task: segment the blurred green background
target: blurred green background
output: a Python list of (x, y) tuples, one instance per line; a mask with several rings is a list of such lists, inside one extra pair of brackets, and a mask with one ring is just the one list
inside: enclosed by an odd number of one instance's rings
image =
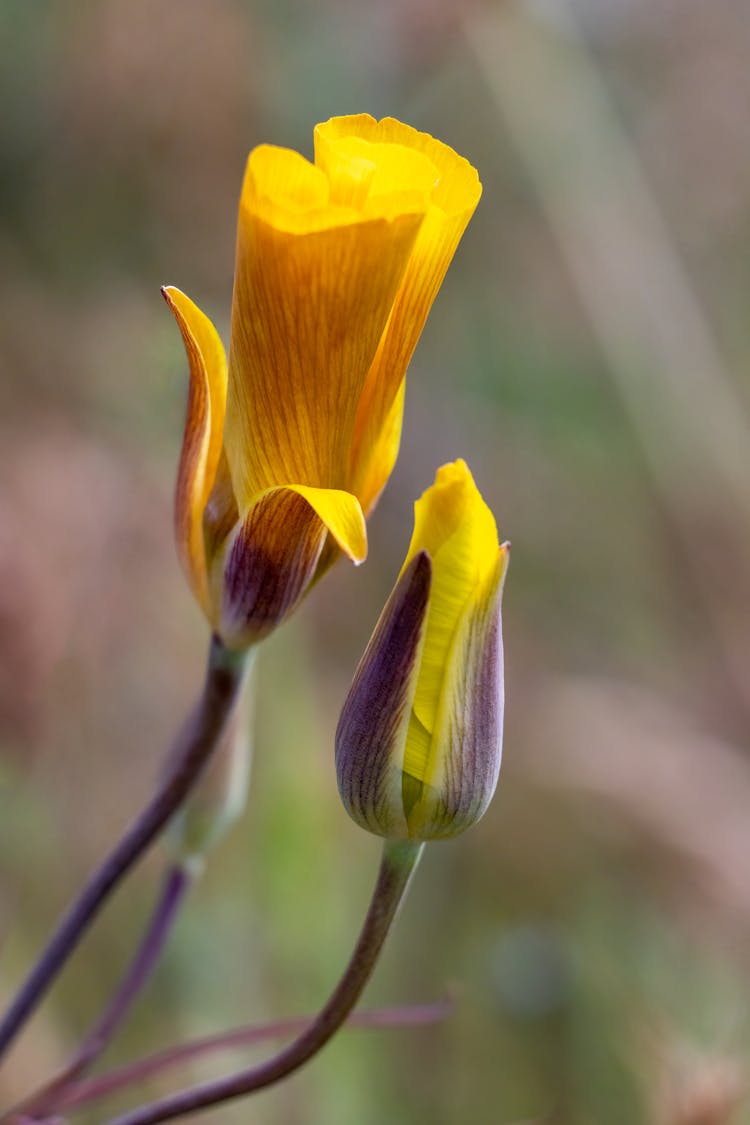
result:
[[(375, 4), (289, 0), (2, 0), (0, 14), (0, 994), (7, 997), (84, 875), (149, 793), (165, 747), (201, 681), (207, 631), (180, 575), (172, 542), (172, 493), (187, 386), (183, 346), (157, 287), (174, 282), (194, 298), (227, 336), (237, 195), (248, 149), (265, 140), (311, 152), (314, 122), (348, 111), (392, 114), (449, 142), (478, 166), (485, 190), (410, 367), (402, 457), (371, 524), (369, 563), (358, 573), (341, 563), (261, 654), (251, 806), (192, 894), (159, 972), (106, 1060), (111, 1064), (199, 1032), (313, 1010), (324, 999), (347, 955), (371, 889), (380, 846), (349, 822), (336, 797), (331, 738), (349, 680), (409, 543), (412, 503), (443, 461), (464, 455), (514, 549), (505, 599), (507, 702), (505, 761), (496, 800), (480, 826), (457, 841), (431, 846), (365, 1003), (417, 1003), (457, 991), (456, 1014), (436, 1029), (344, 1032), (317, 1062), (285, 1085), (204, 1120), (282, 1125), (505, 1125), (532, 1121), (594, 1125), (714, 1125), (748, 1121), (750, 884), (750, 433), (748, 391), (750, 259), (750, 23), (745, 0), (562, 0), (485, 4), (477, 0), (388, 0)], [(60, 1064), (99, 1011), (148, 913), (164, 861), (158, 850), (117, 897), (28, 1030), (0, 1080), (4, 1105)], [(241, 1053), (148, 1085), (136, 1100), (238, 1063)], [(97, 1125), (123, 1101), (75, 1117)]]

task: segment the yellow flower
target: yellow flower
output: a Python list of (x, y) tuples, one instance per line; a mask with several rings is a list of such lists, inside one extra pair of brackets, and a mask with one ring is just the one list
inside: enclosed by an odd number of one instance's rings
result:
[(482, 192), (475, 170), (448, 146), (395, 120), (358, 116), (331, 119), (315, 128), (315, 163), (287, 149), (263, 145), (250, 153), (240, 201), (229, 363), (213, 323), (180, 291), (170, 286), (163, 291), (180, 327), (190, 363), (190, 393), (176, 499), (176, 527), (179, 552), (192, 587), (211, 624), (230, 647), (241, 647), (261, 638), (285, 617), (340, 550), (356, 563), (367, 555), (365, 520), (395, 464), (400, 437), (405, 371), (447, 267)]
[(415, 528), (406, 561), (358, 669), (340, 717), (336, 738), (336, 761), (339, 789), (346, 809), (357, 823), (381, 836), (422, 840), (456, 835), (480, 818), (494, 793), (501, 761), (503, 705), (503, 660), (500, 611), (509, 544), (499, 545), (495, 519), (482, 498), (465, 463), (461, 460), (438, 469), (435, 482), (415, 505)]

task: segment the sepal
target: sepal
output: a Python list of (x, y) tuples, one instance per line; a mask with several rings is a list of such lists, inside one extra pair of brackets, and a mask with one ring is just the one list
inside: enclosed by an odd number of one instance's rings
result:
[(227, 542), (226, 547), (214, 568), (213, 579), (216, 601), (221, 607), (218, 630), (229, 647), (240, 648), (257, 642), (267, 635), (293, 611), (316, 579), (321, 553), (328, 537), (356, 563), (363, 561), (368, 550), (364, 518), (358, 500), (346, 491), (291, 485), (267, 490), (257, 497)]
[(403, 753), (420, 664), (432, 576), (432, 566), (427, 552), (419, 552), (404, 570), (388, 600), (357, 670), (341, 714), (336, 733), (336, 770), (340, 795), (347, 812), (361, 826), (378, 835), (403, 838), (409, 834), (401, 797)]
[(204, 514), (214, 487), (222, 455), (222, 441), (227, 395), (227, 362), (222, 343), (212, 322), (183, 292), (172, 286), (164, 286), (162, 293), (177, 322), (189, 361), (190, 381), (185, 426), (175, 495), (175, 530), (178, 553), (193, 590), (207, 617), (212, 621), (212, 609), (209, 596), (207, 550), (204, 533)]

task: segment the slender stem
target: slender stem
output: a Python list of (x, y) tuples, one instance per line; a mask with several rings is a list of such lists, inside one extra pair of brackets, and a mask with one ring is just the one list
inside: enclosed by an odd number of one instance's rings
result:
[(100, 1020), (87, 1037), (79, 1052), (78, 1074), (89, 1067), (98, 1055), (102, 1053), (125, 1018), (136, 998), (157, 964), (191, 880), (190, 872), (183, 867), (175, 865), (167, 871), (151, 922), (118, 990)]
[[(304, 1016), (290, 1018), (266, 1024), (247, 1025), (224, 1032), (179, 1044), (117, 1068), (99, 1077), (80, 1082), (66, 1091), (56, 1105), (57, 1111), (68, 1111), (108, 1096), (134, 1084), (161, 1074), (166, 1070), (199, 1058), (231, 1049), (252, 1046), (270, 1040), (300, 1033), (306, 1029), (314, 1017)], [(399, 1028), (426, 1026), (437, 1023), (448, 1015), (455, 1004), (450, 997), (433, 1003), (368, 1010), (350, 1014), (345, 1026), (368, 1029)]]
[(0, 1022), (0, 1057), (6, 1051), (42, 998), (113, 890), (156, 838), (186, 797), (206, 766), (237, 700), (244, 678), (247, 654), (229, 652), (215, 636), (211, 646), (204, 689), (201, 699), (179, 735), (171, 753), (167, 773), (151, 800), (91, 878), (60, 922), (46, 948)]
[(344, 1022), (356, 1003), (372, 973), (385, 940), (421, 854), (424, 845), (416, 842), (386, 840), (377, 882), (363, 927), (348, 966), (327, 1003), (314, 1020), (293, 1042), (268, 1061), (250, 1069), (181, 1092), (112, 1119), (108, 1125), (150, 1125), (193, 1113), (266, 1087), (286, 1077), (307, 1062), (325, 1045)]
[(11, 1112), (11, 1118), (18, 1113), (38, 1117), (57, 1109), (64, 1100), (64, 1092), (89, 1070), (111, 1041), (155, 967), (170, 933), (182, 901), (191, 881), (191, 872), (183, 866), (176, 864), (167, 869), (150, 922), (131, 962), (117, 990), (103, 1013), (68, 1064), (39, 1090), (26, 1099)]

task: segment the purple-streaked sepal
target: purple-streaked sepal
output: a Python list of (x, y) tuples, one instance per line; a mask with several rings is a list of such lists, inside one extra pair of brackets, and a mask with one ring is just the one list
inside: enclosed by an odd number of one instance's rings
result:
[(328, 530), (305, 499), (297, 493), (287, 489), (279, 489), (263, 497), (255, 504), (230, 538), (215, 575), (221, 608), (219, 634), (229, 647), (242, 648), (257, 642), (266, 636), (291, 613), (304, 596), (312, 582)]
[(389, 837), (404, 837), (409, 835), (403, 807), (402, 788), (403, 752), (419, 669), (433, 569), (428, 554), (423, 551), (415, 556), (396, 583), (358, 667), (339, 720), (336, 735), (336, 767), (339, 791), (346, 810), (359, 825), (376, 834)]

